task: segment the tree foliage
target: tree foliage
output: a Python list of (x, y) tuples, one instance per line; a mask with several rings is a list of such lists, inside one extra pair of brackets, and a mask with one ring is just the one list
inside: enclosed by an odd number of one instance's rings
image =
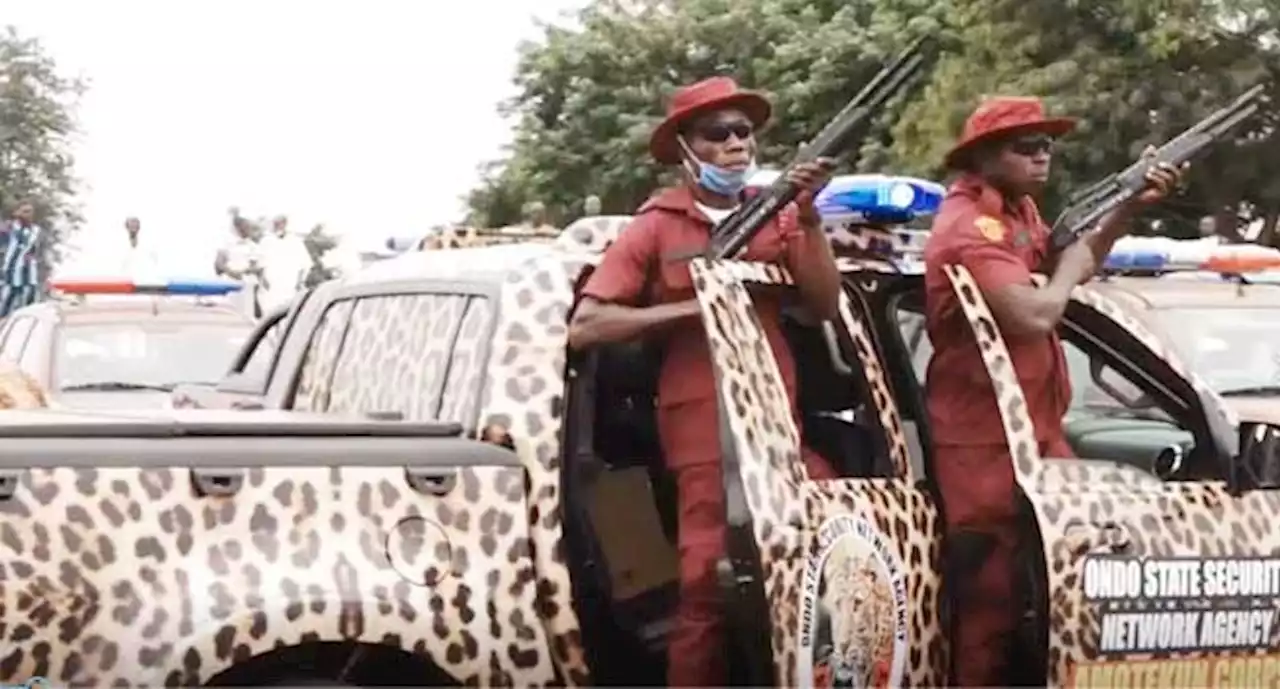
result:
[[(940, 174), (937, 163), (977, 101), (987, 94), (1031, 94), (1043, 97), (1051, 110), (1081, 118), (1078, 132), (1064, 140), (1055, 159), (1056, 171), (1047, 204), (1052, 210), (1064, 191), (1130, 164), (1146, 146), (1162, 144), (1263, 78), (1278, 56), (1258, 40), (1259, 34), (1275, 30), (1276, 15), (1263, 3), (1208, 0), (1121, 1), (1106, 4), (1080, 0), (958, 0), (951, 4), (966, 11), (935, 13), (942, 25), (959, 39), (957, 49), (945, 56), (928, 84), (893, 126), (893, 147), (883, 164), (921, 174)], [(1277, 139), (1261, 143), (1236, 141), (1220, 146), (1193, 168), (1191, 193), (1166, 205), (1163, 213), (1189, 230), (1198, 217), (1246, 205), (1260, 210), (1275, 206)], [(894, 0), (885, 12), (911, 16), (923, 3), (912, 0)], [(1227, 19), (1245, 14), (1252, 19), (1229, 30)]]
[(85, 88), (83, 81), (62, 75), (53, 59), (36, 39), (22, 36), (11, 26), (0, 33), (0, 207), (7, 213), (22, 199), (32, 200), (36, 211), (36, 221), (52, 234), (46, 255), (39, 257), (45, 275), (59, 260), (66, 241), (79, 227), (82, 220), (75, 198), (78, 186), (71, 149), (71, 138), (76, 133), (75, 108)]
[[(779, 165), (843, 105), (887, 57), (921, 32), (945, 37), (947, 49), (934, 70), (900, 107), (891, 108), (861, 151), (857, 167), (942, 177), (941, 160), (972, 108), (984, 95), (1027, 94), (1043, 96), (1050, 110), (1080, 118), (1079, 132), (1064, 141), (1055, 160), (1055, 185), (1045, 203), (1051, 213), (1065, 189), (1100, 177), (1132, 162), (1145, 145), (1161, 143), (1238, 94), (1280, 64), (1279, 12), (1271, 0), (880, 0), (599, 0), (581, 12), (577, 29), (547, 26), (542, 41), (524, 46), (516, 77), (519, 95), (505, 107), (519, 122), (507, 159), (490, 167), (483, 183), (469, 198), (474, 222), (493, 225), (513, 222), (520, 206), (531, 199), (544, 202), (556, 222), (573, 219), (587, 195), (599, 195), (605, 213), (630, 213), (662, 180), (663, 171), (648, 160), (646, 139), (673, 87), (716, 74), (727, 74), (774, 97), (776, 123), (762, 135), (762, 163)], [(1194, 169), (1192, 191), (1164, 210), (1190, 226), (1202, 213), (1280, 215), (1280, 151), (1274, 138), (1223, 145)]]
[[(781, 0), (637, 0), (600, 0), (580, 13), (580, 31), (548, 26), (542, 43), (524, 45), (515, 81), (521, 92), (505, 109), (519, 118), (509, 159), (489, 169), (485, 183), (470, 196), (473, 223), (493, 226), (515, 222), (522, 203), (535, 200), (545, 203), (553, 221), (562, 222), (578, 214), (587, 195), (599, 195), (604, 213), (630, 212), (663, 181), (664, 170), (652, 163), (646, 150), (649, 133), (662, 116), (662, 105), (675, 87), (716, 74), (732, 75), (744, 85), (760, 88), (775, 98), (776, 117), (762, 153), (763, 161), (780, 162), (847, 100), (848, 92), (875, 70), (881, 55), (867, 49), (869, 2)], [(811, 48), (815, 39), (827, 46), (817, 61)]]

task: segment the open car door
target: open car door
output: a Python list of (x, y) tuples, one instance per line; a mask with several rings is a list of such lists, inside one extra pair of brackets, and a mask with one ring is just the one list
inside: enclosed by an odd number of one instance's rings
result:
[[(800, 457), (800, 437), (779, 371), (744, 282), (789, 284), (791, 279), (782, 269), (765, 264), (694, 259), (691, 268), (714, 363), (719, 396), (721, 444), (725, 470), (728, 564), (723, 569), (732, 597), (726, 606), (735, 629), (749, 646), (765, 646), (758, 657), (772, 658), (771, 676), (751, 679), (783, 686), (938, 686), (945, 683), (947, 663), (941, 623), (940, 520), (932, 501), (909, 472), (889, 478), (810, 481)], [(850, 336), (857, 326), (846, 296), (842, 296), (842, 327)]]
[(1028, 500), (1039, 547), (1025, 555), (1042, 563), (1038, 609), (1048, 686), (1260, 686), (1280, 681), (1277, 630), (1280, 612), (1280, 531), (1274, 527), (1280, 495), (1273, 491), (1232, 491), (1228, 474), (1239, 451), (1235, 419), (1218, 398), (1180, 364), (1173, 352), (1123, 311), (1087, 289), (1077, 288), (1064, 322), (1064, 338), (1152, 400), (1152, 404), (1193, 439), (1187, 446), (1174, 447), (1148, 470), (1122, 459), (1095, 458), (1065, 459), (1040, 457), (1022, 390), (1015, 376), (1006, 344), (970, 272), (954, 264), (945, 269), (977, 341), (993, 387), (1019, 485)]

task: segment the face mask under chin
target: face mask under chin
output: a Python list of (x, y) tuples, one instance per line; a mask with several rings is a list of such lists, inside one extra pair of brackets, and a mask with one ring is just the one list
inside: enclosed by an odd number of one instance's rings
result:
[(685, 142), (681, 139), (680, 143), (686, 154), (686, 168), (697, 181), (698, 185), (710, 192), (727, 197), (734, 197), (740, 194), (745, 188), (750, 178), (757, 172), (758, 168), (754, 159), (743, 170), (734, 170), (721, 167), (699, 160)]
[(731, 197), (736, 196), (745, 189), (749, 180), (757, 170), (757, 165), (753, 160), (746, 168), (739, 170), (728, 169), (703, 162), (690, 162), (691, 170), (694, 174), (698, 184), (706, 190), (719, 195)]

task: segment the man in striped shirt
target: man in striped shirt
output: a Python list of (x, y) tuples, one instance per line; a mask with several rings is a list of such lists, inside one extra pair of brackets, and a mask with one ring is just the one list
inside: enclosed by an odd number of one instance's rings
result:
[(42, 228), (34, 222), (34, 205), (28, 201), (23, 201), (16, 207), (11, 220), (0, 226), (0, 319), (7, 317), (14, 311), (34, 303), (39, 297), (42, 290), (41, 277), (39, 273), (39, 260), (40, 252), (46, 239)]

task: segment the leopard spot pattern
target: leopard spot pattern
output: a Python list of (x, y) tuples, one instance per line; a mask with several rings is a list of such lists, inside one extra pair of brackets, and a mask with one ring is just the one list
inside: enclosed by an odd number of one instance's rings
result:
[[(888, 535), (886, 542), (893, 546), (902, 568), (908, 597), (906, 624), (909, 654), (905, 664), (904, 686), (945, 686), (948, 677), (949, 649), (942, 628), (941, 529), (940, 515), (926, 492), (910, 489), (913, 484), (899, 479), (890, 480), (879, 479), (859, 482), (811, 482), (805, 485), (805, 520), (815, 530), (829, 519), (839, 515), (851, 515), (869, 521), (880, 533)], [(818, 539), (813, 537), (805, 551), (808, 558), (818, 557)], [(799, 630), (801, 622), (797, 618), (791, 627)]]
[[(233, 497), (194, 498), (187, 468), (36, 469), (25, 472), (13, 498), (0, 502), (0, 594), (4, 643), (0, 648), (0, 678), (9, 683), (36, 676), (69, 685), (197, 685), (235, 663), (277, 648), (321, 639), (389, 643), (423, 655), (466, 685), (546, 684), (555, 674), (546, 650), (552, 643), (533, 615), (540, 587), (528, 556), (530, 545), (523, 522), (494, 519), (494, 506), (521, 505), (523, 471), (516, 466), (462, 469), (455, 488), (444, 496), (424, 496), (409, 489), (401, 467), (292, 467), (248, 470), (240, 493)], [(421, 569), (431, 586), (412, 585), (389, 562), (385, 534), (396, 522), (413, 517), (435, 521), (448, 531), (450, 546), (394, 554)]]
[[(701, 306), (714, 330), (708, 334), (720, 388), (728, 393), (726, 421), (741, 442), (741, 476), (754, 521), (754, 534), (761, 551), (766, 593), (770, 602), (774, 657), (782, 685), (796, 681), (797, 672), (806, 529), (815, 529), (832, 511), (849, 512), (852, 505), (876, 505), (874, 519), (894, 538), (908, 567), (913, 594), (930, 603), (911, 608), (908, 625), (917, 663), (909, 663), (914, 684), (939, 684), (945, 666), (945, 647), (940, 636), (937, 601), (941, 588), (936, 568), (938, 542), (928, 535), (936, 533), (937, 513), (922, 494), (903, 490), (904, 481), (810, 482), (799, 458), (799, 435), (791, 417), (774, 358), (760, 334), (760, 326), (743, 281), (791, 285), (791, 277), (780, 267), (759, 263), (693, 260), (691, 264)], [(878, 397), (886, 405), (879, 410), (888, 436), (894, 427), (902, 434), (897, 410), (878, 361), (866, 372), (869, 384), (882, 387)], [(875, 353), (869, 335), (844, 298), (841, 312), (847, 330), (863, 333), (859, 356)], [(910, 476), (903, 438), (895, 463), (902, 477)], [(860, 497), (849, 501), (830, 499), (827, 490)]]
[[(528, 501), (512, 500), (510, 495), (476, 494), (474, 507), (459, 517), (473, 523), (528, 523), (528, 557), (532, 559), (537, 594), (533, 608), (521, 611), (521, 618), (493, 620), (494, 625), (539, 624), (550, 642), (536, 654), (558, 672), (558, 681), (576, 686), (590, 681), (567, 568), (560, 492), (561, 446), (567, 341), (567, 319), (577, 277), (600, 257), (582, 253), (570, 253), (548, 244), (519, 247), (492, 247), (461, 252), (422, 252), (414, 269), (442, 280), (466, 280), (479, 272), (499, 270), (504, 276), (495, 305), (477, 306), (474, 298), (465, 315), (454, 312), (449, 318), (463, 319), (448, 378), (453, 379), (459, 361), (468, 372), (459, 377), (483, 380), (479, 396), (473, 401), (449, 392), (453, 385), (447, 383), (440, 418), (468, 423), (467, 404), (476, 408), (476, 425), (465, 430), (477, 438), (486, 428), (501, 427), (509, 434), (526, 473)], [(421, 354), (405, 344), (397, 344), (393, 355), (411, 360)], [(519, 683), (536, 684), (550, 680), (535, 673), (520, 677)], [(378, 376), (380, 384), (391, 385), (395, 380)]]
[[(871, 331), (853, 309), (847, 293), (841, 291), (839, 312), (844, 330), (848, 333), (854, 345), (854, 350), (866, 380), (877, 417), (888, 446), (890, 460), (897, 476), (913, 477), (906, 436), (899, 411), (882, 364), (882, 360)], [(741, 282), (781, 285), (795, 285), (792, 276), (783, 268), (773, 264), (739, 261), (721, 261), (716, 264), (717, 273)], [(865, 270), (870, 267), (866, 260), (840, 259), (836, 263), (846, 272)]]
[(50, 402), (43, 386), (33, 377), (16, 367), (6, 363), (1, 365), (0, 372), (0, 410), (9, 409), (26, 409), (45, 408), (50, 406)]
[[(435, 418), (435, 409), (423, 408), (435, 399), (434, 391), (443, 384), (449, 358), (450, 334), (462, 319), (467, 300), (465, 296), (408, 294), (362, 298), (355, 301), (346, 337), (330, 380), (326, 408), (316, 410), (334, 413), (381, 412), (401, 412), (406, 418), (417, 420)], [(380, 384), (381, 380), (395, 384)]]
[[(1014, 459), (1017, 478), (1032, 506), (1041, 533), (1049, 592), (1049, 685), (1064, 685), (1074, 663), (1098, 657), (1101, 625), (1096, 606), (1084, 602), (1081, 574), (1085, 556), (1122, 553), (1133, 557), (1220, 556), (1274, 556), (1280, 554), (1280, 532), (1271, 527), (1269, 516), (1280, 512), (1280, 493), (1262, 490), (1232, 496), (1223, 481), (1163, 481), (1133, 466), (1100, 460), (1042, 461), (1030, 431), (1031, 425), (1004, 341), (970, 273), (961, 266), (946, 266), (946, 271), (974, 332), (988, 372), (996, 386), (998, 407), (1011, 447), (1016, 448)], [(1076, 288), (1073, 298), (1113, 320), (1169, 363), (1170, 367), (1203, 391), (1204, 383), (1187, 371), (1172, 350), (1123, 309), (1087, 288)], [(1159, 652), (1126, 655), (1127, 661), (1195, 657), (1186, 653)], [(1235, 416), (1223, 414), (1233, 424)]]
[(302, 365), (294, 403), (295, 408), (301, 410), (322, 410), (328, 408), (329, 402), (330, 384), (337, 361), (337, 354), (343, 343), (354, 300), (333, 303), (323, 315)]

